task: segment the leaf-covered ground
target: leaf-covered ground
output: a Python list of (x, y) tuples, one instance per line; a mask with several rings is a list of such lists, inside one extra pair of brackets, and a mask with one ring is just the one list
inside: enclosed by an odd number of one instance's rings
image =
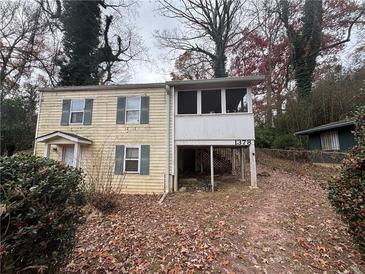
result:
[(163, 204), (159, 205), (157, 196), (121, 196), (119, 208), (108, 216), (92, 213), (78, 232), (78, 242), (64, 271), (72, 272), (151, 273), (341, 273), (361, 273), (365, 271), (365, 266), (345, 226), (329, 204), (325, 191), (320, 185), (321, 176), (313, 177), (322, 170), (308, 166), (299, 170), (288, 168), (276, 161), (280, 165), (259, 164), (259, 173), (266, 176), (259, 176), (259, 190), (252, 190), (240, 184), (227, 182), (223, 190), (213, 193), (179, 193), (168, 196)]

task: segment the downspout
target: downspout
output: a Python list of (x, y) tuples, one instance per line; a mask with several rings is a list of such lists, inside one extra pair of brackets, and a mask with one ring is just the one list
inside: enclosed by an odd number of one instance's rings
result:
[(36, 155), (36, 148), (37, 144), (36, 139), (38, 135), (39, 124), (41, 108), (42, 98), (43, 92), (41, 91), (40, 90), (39, 106), (37, 117), (36, 128), (34, 142), (33, 155)]
[(166, 161), (165, 174), (164, 189), (164, 193), (158, 203), (161, 205), (169, 192), (170, 170), (170, 120), (170, 86), (166, 85), (165, 90), (166, 88), (166, 109), (167, 125), (166, 144), (167, 147), (166, 152)]

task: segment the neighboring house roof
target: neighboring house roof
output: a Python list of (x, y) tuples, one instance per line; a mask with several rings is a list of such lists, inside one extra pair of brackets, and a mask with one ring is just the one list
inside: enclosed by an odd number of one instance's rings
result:
[(354, 121), (345, 120), (341, 120), (341, 121), (334, 122), (326, 124), (312, 128), (300, 131), (293, 133), (296, 135), (307, 135), (315, 132), (319, 132), (337, 128), (344, 127), (348, 126), (355, 125)]
[(64, 138), (71, 141), (79, 143), (88, 144), (92, 144), (92, 141), (86, 138), (73, 133), (71, 133), (60, 131), (56, 131), (37, 137), (36, 140), (38, 142), (46, 142), (54, 138)]
[(202, 80), (188, 80), (168, 81), (164, 83), (152, 83), (134, 84), (112, 85), (104, 85), (82, 86), (71, 86), (51, 88), (44, 88), (39, 90), (43, 92), (72, 91), (81, 91), (104, 90), (136, 89), (151, 88), (164, 88), (167, 86), (174, 86), (185, 89), (192, 88), (198, 88), (202, 89), (207, 88), (234, 87), (242, 87), (255, 85), (263, 81), (265, 77), (261, 75), (255, 76), (233, 77), (226, 77), (210, 79)]

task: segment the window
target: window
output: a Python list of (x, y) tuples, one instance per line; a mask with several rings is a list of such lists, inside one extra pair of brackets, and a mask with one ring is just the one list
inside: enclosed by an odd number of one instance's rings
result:
[(222, 112), (221, 107), (221, 90), (205, 90), (207, 91), (202, 91), (201, 95), (202, 105), (202, 113), (220, 113)]
[(74, 123), (76, 124), (83, 123), (84, 116), (85, 100), (83, 99), (78, 99), (74, 100), (71, 100), (70, 115), (70, 123)]
[(126, 104), (126, 123), (139, 123), (140, 121), (140, 113), (141, 97), (127, 97)]
[(126, 147), (125, 155), (125, 172), (138, 173), (139, 171), (139, 147)]
[(323, 150), (338, 150), (340, 149), (339, 144), (339, 140), (337, 131), (333, 131), (329, 132), (326, 132), (321, 134), (320, 136), (321, 142), (321, 146)]
[(246, 93), (247, 95), (246, 89), (227, 89), (226, 92), (226, 113), (243, 112), (247, 112), (247, 98)]
[(197, 92), (195, 91), (179, 91), (178, 94), (178, 114), (197, 114)]

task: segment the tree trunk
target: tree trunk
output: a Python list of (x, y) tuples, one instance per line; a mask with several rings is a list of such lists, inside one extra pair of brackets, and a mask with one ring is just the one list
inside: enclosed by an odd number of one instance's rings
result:
[[(303, 60), (299, 60), (295, 62), (294, 72), (298, 95), (303, 98), (304, 98), (311, 94), (312, 83), (313, 81), (313, 76), (315, 65), (309, 65)], [(312, 58), (315, 64), (315, 57), (312, 57)]]
[(215, 55), (213, 60), (214, 70), (214, 78), (227, 77), (226, 66), (226, 60), (227, 58), (225, 54), (225, 50), (223, 46), (219, 45), (217, 45), (216, 48), (216, 55)]

